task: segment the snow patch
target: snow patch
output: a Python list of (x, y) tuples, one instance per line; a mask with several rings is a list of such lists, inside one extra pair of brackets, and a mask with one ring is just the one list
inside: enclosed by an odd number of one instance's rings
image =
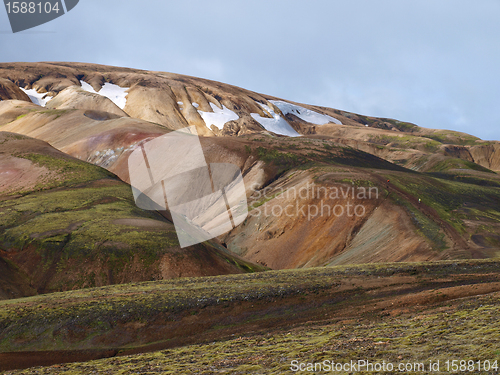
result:
[(339, 120), (330, 116), (319, 113), (287, 102), (275, 100), (271, 100), (270, 102), (280, 109), (283, 115), (292, 114), (309, 123), (317, 125), (324, 125), (328, 123), (334, 123), (339, 125), (343, 125)]
[(239, 119), (239, 116), (234, 112), (223, 105), (223, 109), (219, 109), (214, 103), (210, 103), (211, 109), (212, 107), (213, 112), (205, 112), (198, 110), (199, 113), (203, 119), (205, 123), (208, 128), (212, 125), (216, 126), (220, 131), (224, 126), (224, 124), (230, 121), (235, 121)]
[(192, 103), (193, 107), (198, 108), (199, 106), (199, 104), (194, 102)]
[(47, 93), (39, 93), (34, 89), (25, 89), (20, 87), (20, 89), (28, 95), (31, 101), (35, 104), (40, 106), (45, 107), (48, 101), (50, 101), (53, 97), (47, 95)]
[(265, 112), (269, 114), (273, 118), (267, 118), (263, 117), (258, 114), (254, 113), (251, 114), (252, 118), (260, 124), (267, 130), (273, 132), (277, 134), (289, 136), (294, 138), (301, 135), (293, 129), (287, 121), (278, 114), (275, 113), (269, 106), (259, 103), (258, 104), (262, 107)]
[(128, 94), (127, 92), (130, 88), (123, 88), (117, 85), (110, 83), (106, 82), (100, 90), (99, 92), (96, 92), (91, 85), (80, 79), (81, 86), (83, 90), (103, 96), (107, 97), (121, 109), (123, 110), (125, 106), (127, 101), (126, 97)]
[(89, 84), (82, 80), (80, 80), (81, 88), (86, 91), (89, 92), (93, 93), (97, 93), (90, 84)]

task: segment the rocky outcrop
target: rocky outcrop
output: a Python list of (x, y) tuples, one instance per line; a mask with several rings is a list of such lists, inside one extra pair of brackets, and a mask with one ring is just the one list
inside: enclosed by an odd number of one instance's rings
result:
[(489, 142), (488, 144), (475, 146), (471, 147), (469, 150), (474, 162), (478, 164), (494, 171), (500, 172), (500, 142)]
[(70, 86), (62, 91), (53, 99), (47, 103), (46, 108), (51, 109), (80, 109), (100, 111), (111, 113), (121, 117), (128, 117), (127, 113), (122, 110), (108, 98), (97, 94), (85, 91), (77, 86)]
[(21, 100), (31, 102), (29, 96), (25, 93), (11, 81), (8, 79), (0, 78), (0, 100)]
[(469, 149), (468, 148), (464, 146), (450, 145), (444, 145), (441, 147), (441, 151), (445, 156), (449, 156), (451, 157), (469, 161), (474, 162), (474, 159), (471, 154)]

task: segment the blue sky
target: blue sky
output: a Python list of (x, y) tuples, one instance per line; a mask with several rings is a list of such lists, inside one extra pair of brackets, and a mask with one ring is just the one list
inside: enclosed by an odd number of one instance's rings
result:
[(173, 72), (212, 79), (298, 102), (321, 105), (368, 115), (394, 118), (427, 127), (459, 130), (487, 139), (500, 140), (500, 75), (498, 71), (500, 64), (500, 0), (464, 1), (460, 0), (418, 1), (398, 0), (302, 1), (284, 0), (224, 1), (106, 0), (82, 0), (71, 12), (49, 23), (19, 34), (11, 34), (5, 9), (0, 9), (0, 61), (80, 61)]

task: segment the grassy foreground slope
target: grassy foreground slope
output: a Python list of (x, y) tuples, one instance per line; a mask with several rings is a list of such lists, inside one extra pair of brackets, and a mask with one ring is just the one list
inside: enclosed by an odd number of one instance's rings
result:
[[(361, 320), (356, 322), (347, 320), (334, 323), (321, 323), (278, 330), (272, 333), (244, 334), (226, 341), (216, 341), (149, 353), (96, 360), (83, 363), (73, 363), (6, 372), (5, 374), (167, 374), (284, 374), (293, 373), (293, 360), (306, 365), (331, 361), (344, 364), (362, 359), (373, 364), (392, 363), (395, 369), (402, 365), (402, 369), (421, 368), (425, 371), (402, 371), (407, 374), (424, 373), (448, 373), (446, 361), (454, 361), (461, 366), (461, 360), (473, 361), (476, 369), (470, 372), (476, 374), (499, 374), (500, 352), (497, 347), (500, 324), (496, 316), (500, 303), (500, 293), (494, 295), (464, 300), (457, 311), (457, 306), (446, 307), (435, 311), (412, 313), (397, 317), (386, 317), (378, 321)], [(440, 371), (429, 371), (429, 361), (440, 362)], [(400, 373), (397, 371), (366, 371), (362, 373), (390, 374)], [(305, 371), (300, 373), (329, 373), (329, 367), (323, 367), (324, 371)], [(337, 374), (351, 374), (352, 372), (336, 371)], [(481, 364), (482, 371), (477, 370), (479, 360)]]
[(18, 373), (166, 373), (212, 373), (222, 371), (233, 373), (287, 373), (293, 359), (309, 362), (328, 360), (342, 361), (359, 360), (405, 362), (454, 359), (500, 360), (497, 311), (500, 304), (500, 277), (498, 273), (499, 261), (462, 261), (408, 264), (366, 265), (279, 271), (252, 274), (180, 279), (80, 290), (0, 302), (0, 358), (4, 369), (33, 365), (42, 357), (46, 364), (64, 362), (69, 349), (73, 350), (73, 361), (83, 358), (89, 359), (89, 353), (75, 351), (93, 348), (94, 358), (115, 357), (92, 362), (61, 365)]

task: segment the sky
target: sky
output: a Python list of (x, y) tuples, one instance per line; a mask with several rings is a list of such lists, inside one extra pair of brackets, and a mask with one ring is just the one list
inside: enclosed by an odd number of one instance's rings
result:
[(5, 9), (0, 8), (0, 62), (35, 61), (66, 61), (87, 62), (178, 73), (220, 81), (258, 92), (302, 103), (320, 105), (371, 116), (392, 118), (430, 128), (458, 130), (489, 140), (500, 140), (500, 0), (348, 0), (344, 1), (328, 0), (251, 0), (188, 0), (178, 1), (156, 0), (81, 0), (73, 10), (51, 22), (23, 32), (12, 34)]

